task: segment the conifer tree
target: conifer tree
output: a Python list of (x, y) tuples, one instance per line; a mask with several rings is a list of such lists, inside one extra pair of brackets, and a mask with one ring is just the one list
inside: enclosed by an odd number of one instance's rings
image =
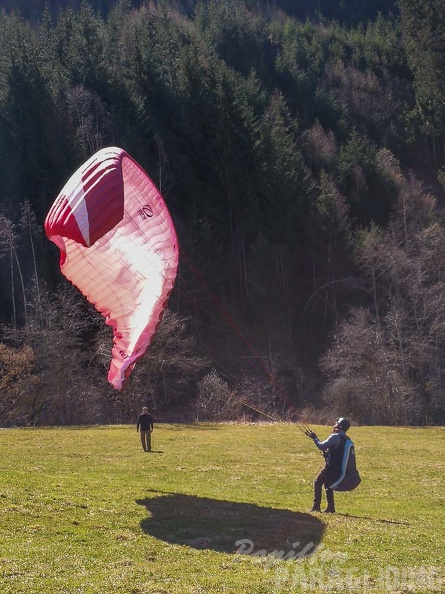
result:
[(443, 158), (443, 149), (442, 142), (445, 129), (445, 3), (441, 0), (400, 0), (400, 6), (403, 37), (409, 64), (414, 78), (414, 87), (416, 103), (414, 114), (420, 125), (422, 132), (429, 137), (433, 159), (437, 161), (439, 148)]

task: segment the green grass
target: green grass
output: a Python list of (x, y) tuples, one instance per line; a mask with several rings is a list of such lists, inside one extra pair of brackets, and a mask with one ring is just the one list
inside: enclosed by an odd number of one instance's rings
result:
[[(267, 594), (301, 592), (429, 593), (442, 591), (444, 585), (445, 495), (445, 430), (441, 428), (351, 428), (363, 482), (355, 492), (336, 495), (337, 514), (309, 514), (313, 479), (324, 461), (314, 446), (294, 425), (157, 425), (153, 437), (153, 453), (143, 453), (134, 426), (0, 430), (0, 590), (2, 594), (36, 593)], [(331, 431), (326, 427), (313, 427), (323, 439)], [(250, 554), (237, 554), (244, 538), (244, 553), (252, 541)], [(295, 556), (305, 549), (313, 554), (302, 559)]]

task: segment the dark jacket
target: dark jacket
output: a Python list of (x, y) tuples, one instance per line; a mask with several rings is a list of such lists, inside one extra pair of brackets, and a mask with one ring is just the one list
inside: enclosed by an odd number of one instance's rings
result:
[(340, 476), (346, 440), (349, 439), (344, 431), (340, 431), (332, 434), (326, 440), (322, 442), (318, 439), (314, 439), (314, 442), (319, 449), (323, 452), (326, 463), (327, 474), (328, 482), (333, 482)]
[(147, 413), (142, 413), (138, 416), (137, 425), (137, 430), (145, 431), (152, 430), (153, 428), (154, 420), (151, 414)]

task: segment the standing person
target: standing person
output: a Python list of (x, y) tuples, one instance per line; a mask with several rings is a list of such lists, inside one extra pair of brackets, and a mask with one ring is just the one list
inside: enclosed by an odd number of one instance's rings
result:
[(140, 437), (142, 446), (145, 451), (151, 451), (151, 434), (153, 430), (154, 426), (154, 420), (152, 416), (148, 411), (148, 407), (143, 407), (142, 412), (138, 417), (137, 424), (137, 433), (140, 429)]
[(335, 423), (333, 427), (333, 433), (324, 441), (320, 441), (315, 433), (308, 429), (305, 434), (313, 440), (318, 449), (322, 451), (325, 458), (325, 466), (319, 473), (314, 482), (314, 494), (313, 505), (310, 511), (317, 512), (321, 512), (322, 487), (325, 487), (327, 506), (324, 513), (335, 513), (334, 496), (334, 492), (329, 486), (333, 484), (340, 475), (345, 445), (347, 438), (346, 433), (350, 427), (350, 423), (347, 419), (340, 417)]

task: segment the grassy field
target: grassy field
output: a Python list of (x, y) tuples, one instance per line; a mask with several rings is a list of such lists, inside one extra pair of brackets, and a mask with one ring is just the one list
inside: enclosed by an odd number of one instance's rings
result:
[[(289, 594), (294, 592), (425, 593), (444, 591), (445, 483), (445, 428), (351, 428), (363, 482), (355, 492), (336, 495), (337, 514), (307, 513), (312, 500), (312, 481), (324, 461), (313, 444), (292, 424), (224, 425), (159, 425), (153, 435), (153, 453), (143, 453), (134, 426), (0, 430), (0, 590), (1, 594), (37, 593), (158, 594)], [(322, 439), (330, 433), (330, 427), (313, 427)]]

